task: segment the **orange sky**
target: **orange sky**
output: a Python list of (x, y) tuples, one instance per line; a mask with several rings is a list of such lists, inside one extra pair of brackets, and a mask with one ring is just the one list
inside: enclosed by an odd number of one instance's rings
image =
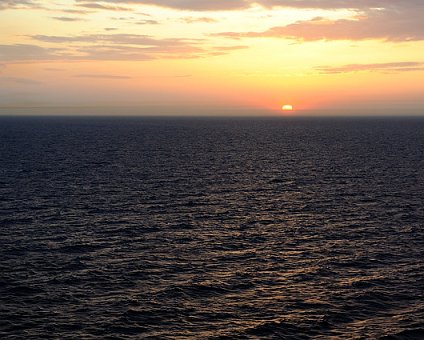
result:
[(360, 1), (312, 0), (222, 0), (218, 1), (194, 0), (121, 1), (59, 0), (1, 0), (0, 9), (0, 107), (75, 107), (132, 107), (134, 112), (142, 114), (203, 114), (222, 113), (251, 114), (277, 113), (284, 104), (293, 104), (297, 113), (314, 112), (326, 114), (424, 114), (424, 27), (422, 23), (424, 4), (421, 0), (364, 0)]

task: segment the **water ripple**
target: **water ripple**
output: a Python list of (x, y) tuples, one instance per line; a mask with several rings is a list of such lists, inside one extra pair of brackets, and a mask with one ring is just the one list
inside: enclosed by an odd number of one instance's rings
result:
[(1, 118), (0, 131), (0, 272), (0, 338), (16, 338), (223, 339), (424, 339), (424, 234), (424, 120), (390, 119), (273, 119), (33, 118)]

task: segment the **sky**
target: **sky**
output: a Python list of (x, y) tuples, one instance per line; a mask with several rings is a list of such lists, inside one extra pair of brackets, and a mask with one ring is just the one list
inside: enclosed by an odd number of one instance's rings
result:
[[(424, 115), (424, 0), (126, 0), (0, 0), (0, 113), (21, 112), (56, 112), (60, 108), (70, 114), (108, 113), (148, 114), (298, 114), (309, 112), (320, 114), (346, 114), (371, 115), (375, 114)], [(282, 105), (294, 105), (294, 112), (281, 112)]]

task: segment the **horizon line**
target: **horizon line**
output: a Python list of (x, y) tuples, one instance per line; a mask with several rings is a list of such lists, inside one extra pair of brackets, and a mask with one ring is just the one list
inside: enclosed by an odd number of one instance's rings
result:
[[(424, 109), (412, 108), (381, 108), (383, 107), (336, 108), (295, 109), (292, 111), (284, 111), (276, 109), (252, 107), (210, 106), (166, 106), (154, 105), (136, 106), (84, 105), (58, 105), (56, 106), (0, 106), (0, 116), (18, 116), (61, 117), (65, 116), (74, 117), (184, 117), (269, 117), (279, 118), (302, 117), (424, 117)], [(121, 113), (116, 112), (119, 109)]]

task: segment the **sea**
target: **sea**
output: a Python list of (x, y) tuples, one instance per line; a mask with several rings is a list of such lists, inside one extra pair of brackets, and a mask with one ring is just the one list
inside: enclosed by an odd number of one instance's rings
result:
[(385, 340), (424, 339), (424, 118), (376, 117), (313, 118), (135, 117), (0, 117), (0, 339), (381, 339)]

